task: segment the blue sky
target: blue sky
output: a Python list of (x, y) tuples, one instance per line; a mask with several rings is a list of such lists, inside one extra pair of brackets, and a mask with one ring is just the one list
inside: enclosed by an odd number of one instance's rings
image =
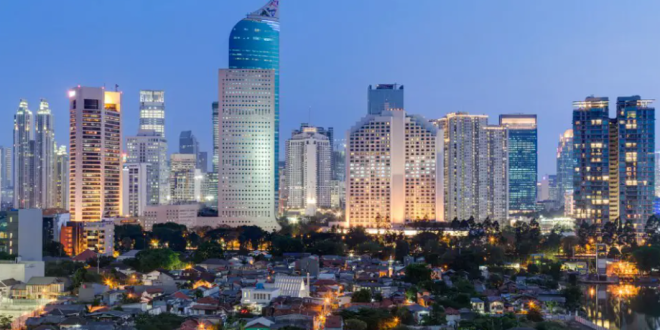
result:
[[(645, 98), (657, 98), (660, 85), (658, 21), (660, 13), (659, 1), (560, 0), (548, 1), (504, 0), (445, 1), (435, 0), (282, 0), (281, 21), (281, 141), (289, 137), (291, 130), (310, 117), (313, 124), (334, 127), (340, 136), (366, 113), (366, 89), (369, 84), (397, 82), (405, 85), (406, 111), (433, 119), (455, 110), (490, 115), (493, 124), (500, 113), (536, 113), (539, 117), (539, 174), (555, 173), (555, 150), (559, 134), (571, 126), (571, 102), (592, 94), (611, 97), (638, 94)], [(0, 12), (0, 145), (11, 145), (12, 119), (20, 98), (27, 98), (34, 112), (41, 97), (49, 99), (55, 115), (57, 142), (68, 144), (68, 115), (66, 89), (76, 85), (98, 86), (118, 84), (124, 92), (124, 136), (133, 135), (137, 129), (139, 89), (165, 89), (167, 102), (167, 134), (172, 152), (178, 147), (178, 133), (191, 129), (198, 136), (202, 150), (211, 152), (211, 104), (217, 97), (217, 69), (226, 67), (228, 35), (234, 24), (246, 14), (260, 7), (266, 0), (113, 0), (26, 0), (1, 2)]]

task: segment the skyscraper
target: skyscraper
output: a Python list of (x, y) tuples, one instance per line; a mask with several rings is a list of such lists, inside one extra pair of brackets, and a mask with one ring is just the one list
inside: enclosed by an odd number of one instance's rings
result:
[(192, 131), (181, 131), (179, 139), (179, 154), (192, 154), (197, 157), (199, 150), (199, 144), (197, 140)]
[(116, 91), (107, 91), (103, 88), (85, 87), (78, 87), (69, 90), (70, 108), (70, 211), (71, 221), (80, 222), (100, 221), (105, 217), (118, 217), (121, 213), (121, 144), (121, 93)]
[(656, 151), (655, 154), (655, 196), (656, 198), (660, 198), (660, 151)]
[(159, 136), (154, 130), (140, 130), (137, 136), (127, 137), (127, 163), (146, 163), (150, 164), (149, 171), (152, 172), (148, 175), (149, 185), (149, 196), (147, 200), (148, 205), (163, 205), (168, 203), (168, 197), (170, 193), (169, 186), (169, 174), (167, 150), (167, 140), (163, 137)]
[(609, 220), (610, 204), (610, 182), (609, 160), (611, 148), (608, 148), (609, 142), (609, 99), (605, 97), (588, 97), (583, 101), (574, 102), (573, 121), (574, 145), (574, 154), (577, 162), (574, 174), (573, 192), (574, 214), (577, 221), (587, 221), (601, 224)]
[(199, 151), (197, 155), (197, 167), (205, 176), (208, 171), (208, 152), (203, 151)]
[(280, 49), (279, 36), (280, 32), (279, 13), (279, 0), (270, 0), (267, 4), (240, 21), (234, 27), (229, 38), (229, 69), (274, 70), (274, 110), (273, 135), (275, 150), (274, 157), (275, 161), (272, 165), (272, 170), (274, 186), (273, 203), (277, 202), (279, 187), (277, 160), (279, 160), (280, 138), (279, 124), (280, 120), (279, 105), (279, 75)]
[(33, 136), (33, 117), (32, 113), (28, 108), (28, 104), (26, 100), (20, 100), (19, 107), (14, 117), (13, 161), (14, 167), (13, 179), (14, 185), (14, 207), (18, 209), (34, 208), (35, 204), (34, 195), (33, 150), (30, 150), (30, 142)]
[(218, 116), (219, 116), (218, 102), (212, 102), (212, 118), (213, 140), (212, 170), (212, 172), (208, 173), (208, 189), (207, 204), (213, 205), (208, 207), (217, 208), (218, 188), (218, 172), (219, 150), (219, 120)]
[(172, 154), (170, 158), (170, 202), (173, 204), (179, 204), (192, 203), (196, 201), (195, 190), (195, 184), (196, 156), (193, 154)]
[(509, 128), (509, 211), (511, 215), (515, 215), (528, 214), (536, 211), (536, 196), (537, 192), (536, 185), (538, 178), (538, 164), (537, 120), (536, 115), (514, 114), (508, 114), (504, 115), (500, 115), (500, 125)]
[(165, 102), (164, 91), (160, 90), (140, 90), (140, 117), (139, 130), (152, 130), (156, 132), (157, 136), (161, 137), (165, 137)]
[(458, 113), (451, 113), (436, 122), (436, 126), (440, 127), (444, 133), (444, 172), (445, 220), (450, 221), (455, 219), (466, 220), (472, 217), (477, 220), (483, 220), (488, 216), (487, 197), (488, 186), (487, 182), (488, 168), (488, 141), (485, 131), (489, 118), (485, 115), (473, 115), (460, 112)]
[(617, 103), (616, 132), (610, 132), (611, 136), (616, 137), (617, 145), (610, 144), (610, 148), (618, 148), (618, 162), (609, 165), (618, 170), (619, 186), (619, 216), (622, 221), (631, 221), (638, 231), (643, 231), (646, 221), (653, 214), (653, 207), (655, 180), (655, 159), (654, 155), (655, 145), (655, 108), (649, 105), (654, 101), (642, 99), (638, 95), (627, 97), (617, 97)]
[[(275, 115), (276, 105), (275, 90), (275, 70), (247, 70), (220, 69), (219, 74), (219, 130), (222, 137), (219, 148), (220, 152), (218, 196), (218, 212), (221, 224), (232, 226), (256, 225), (270, 231), (279, 227), (275, 221), (277, 200), (275, 168), (277, 167), (275, 135), (276, 126)], [(252, 102), (244, 102), (248, 97)]]
[(374, 88), (370, 85), (368, 88), (368, 114), (372, 114), (377, 115), (384, 111), (388, 111), (398, 109), (404, 109), (404, 88), (402, 85), (394, 84), (379, 84)]
[(66, 150), (66, 146), (60, 146), (55, 152), (54, 163), (52, 193), (52, 199), (53, 203), (52, 207), (68, 210), (69, 206), (69, 158)]
[(8, 188), (13, 187), (13, 165), (12, 167), (13, 156), (12, 147), (0, 147), (0, 172), (2, 184), (2, 188)]
[(346, 221), (349, 226), (360, 226), (376, 228), (387, 228), (404, 225), (407, 221), (444, 220), (443, 215), (442, 136), (442, 132), (422, 117), (408, 115), (402, 110), (384, 111), (377, 115), (367, 115), (351, 128), (347, 134), (347, 152)]
[(508, 173), (509, 168), (508, 141), (508, 128), (501, 126), (486, 126), (485, 129), (487, 144), (487, 155), (486, 159), (487, 163), (486, 206), (487, 217), (494, 221), (502, 222), (507, 220), (509, 208)]
[(288, 190), (287, 208), (303, 210), (306, 215), (314, 216), (319, 208), (331, 208), (331, 151), (329, 138), (325, 134), (320, 134), (318, 127), (304, 126), (301, 131), (294, 131), (290, 140), (287, 141), (286, 150), (286, 187), (281, 188)]
[(35, 130), (35, 170), (34, 186), (35, 206), (39, 208), (49, 208), (53, 206), (52, 194), (54, 161), (54, 149), (55, 145), (54, 136), (54, 126), (53, 117), (47, 100), (42, 99), (40, 103), (40, 107), (37, 112)]
[(568, 129), (561, 135), (557, 150), (557, 182), (558, 196), (560, 204), (564, 205), (564, 195), (569, 191), (573, 190), (573, 178), (577, 162), (573, 150), (574, 148), (573, 143), (574, 137), (572, 129)]

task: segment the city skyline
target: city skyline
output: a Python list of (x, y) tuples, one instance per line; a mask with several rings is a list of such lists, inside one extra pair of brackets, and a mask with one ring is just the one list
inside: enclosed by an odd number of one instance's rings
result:
[[(311, 15), (317, 12), (316, 4), (291, 1), (282, 3), (283, 28), (282, 79), (281, 132), (289, 132), (302, 122), (333, 127), (341, 135), (364, 113), (367, 102), (366, 88), (373, 83), (398, 83), (406, 86), (406, 111), (434, 120), (456, 110), (489, 115), (491, 125), (500, 113), (537, 113), (539, 120), (539, 176), (554, 172), (555, 152), (558, 137), (570, 127), (571, 103), (591, 94), (609, 96), (640, 94), (653, 100), (660, 78), (645, 73), (654, 62), (647, 53), (631, 55), (620, 51), (621, 43), (645, 42), (649, 21), (641, 19), (634, 27), (613, 25), (597, 29), (588, 25), (601, 17), (622, 10), (624, 4), (593, 5), (589, 1), (564, 7), (518, 3), (513, 13), (506, 13), (515, 3), (507, 2), (497, 6), (485, 2), (469, 15), (460, 15), (468, 10), (464, 5), (422, 1), (412, 4), (390, 3), (386, 6), (375, 6), (373, 0), (351, 5), (351, 12), (344, 14), (345, 28), (332, 23), (347, 4), (343, 2), (324, 9), (324, 15)], [(210, 103), (217, 99), (213, 71), (227, 66), (227, 33), (239, 18), (263, 5), (263, 1), (219, 2), (201, 1), (184, 8), (186, 12), (217, 17), (211, 24), (199, 19), (175, 16), (185, 24), (166, 25), (175, 4), (167, 1), (151, 6), (121, 4), (108, 8), (99, 21), (106, 21), (122, 10), (134, 10), (136, 15), (125, 16), (119, 29), (106, 29), (107, 25), (92, 22), (84, 33), (100, 32), (108, 38), (123, 37), (118, 42), (126, 49), (131, 49), (142, 38), (129, 36), (128, 30), (144, 29), (168, 49), (175, 47), (200, 50), (180, 56), (152, 54), (147, 58), (134, 52), (101, 56), (98, 70), (87, 70), (98, 62), (90, 55), (83, 55), (78, 44), (58, 48), (58, 54), (32, 61), (32, 35), (49, 24), (52, 11), (73, 16), (80, 10), (91, 10), (99, 5), (85, 3), (78, 8), (42, 2), (38, 9), (30, 11), (36, 17), (34, 26), (6, 36), (7, 46), (26, 46), (26, 50), (17, 54), (3, 54), (5, 61), (18, 63), (4, 66), (6, 76), (23, 77), (18, 81), (0, 81), (0, 108), (15, 111), (19, 98), (25, 98), (33, 105), (42, 97), (49, 100), (56, 124), (55, 132), (66, 132), (66, 89), (76, 85), (113, 87), (116, 82), (124, 93), (125, 115), (125, 132), (136, 132), (140, 89), (163, 89), (168, 95), (168, 127), (166, 132), (171, 152), (179, 132), (192, 129), (199, 138), (201, 151), (212, 152), (212, 126), (208, 119)], [(416, 39), (418, 43), (407, 41), (389, 52), (392, 34), (374, 35), (379, 30), (389, 31), (398, 36), (429, 27), (426, 17), (441, 9), (452, 10), (459, 14), (438, 20), (438, 42)], [(417, 18), (378, 21), (355, 35), (346, 32), (361, 25), (359, 17), (368, 13), (395, 17), (397, 11)], [(518, 27), (532, 18), (504, 23), (509, 15), (548, 11), (552, 19), (542, 18), (526, 31), (518, 31)], [(605, 46), (605, 58), (594, 59), (573, 50), (573, 47)], [(322, 57), (324, 66), (314, 65), (311, 59), (298, 59), (295, 53), (307, 44), (312, 59), (329, 52), (338, 56)], [(72, 42), (67, 34), (56, 28), (44, 47), (54, 47), (55, 43)], [(443, 49), (443, 60), (436, 63), (414, 59)], [(11, 134), (5, 129), (0, 132), (0, 145), (11, 146)], [(637, 11), (638, 4), (625, 4), (625, 11), (645, 15), (653, 10)], [(345, 47), (356, 48), (356, 59), (350, 60), (340, 50)], [(25, 4), (11, 3), (7, 12), (26, 12)], [(480, 27), (470, 27), (474, 20), (482, 20), (478, 42), (469, 41)], [(419, 47), (420, 51), (404, 57), (398, 48)], [(623, 71), (640, 78), (633, 81), (616, 79)], [(1, 26), (13, 24), (15, 18), (1, 14)], [(57, 143), (66, 145), (66, 134), (57, 134)], [(146, 22), (141, 20), (147, 10), (167, 15), (146, 15)], [(283, 158), (284, 139), (280, 138), (279, 159)], [(611, 42), (618, 35), (627, 35), (626, 41)], [(341, 98), (326, 96), (332, 85), (333, 94), (346, 96)], [(560, 26), (549, 25), (559, 18), (565, 23)], [(194, 33), (192, 40), (175, 37)], [(65, 29), (76, 24), (63, 22), (58, 19)], [(489, 56), (475, 57), (487, 48)], [(392, 64), (389, 70), (382, 70), (384, 62)], [(588, 78), (581, 78), (580, 72), (590, 72)], [(560, 32), (571, 29), (571, 37)], [(504, 13), (490, 16), (489, 10)], [(27, 57), (25, 61), (18, 61), (18, 55)], [(493, 31), (483, 31), (486, 24)]]

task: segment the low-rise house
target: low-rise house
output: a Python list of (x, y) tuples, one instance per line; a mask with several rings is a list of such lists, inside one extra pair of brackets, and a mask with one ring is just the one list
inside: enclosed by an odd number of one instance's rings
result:
[(101, 300), (104, 293), (110, 291), (108, 286), (96, 283), (83, 283), (78, 290), (78, 301), (83, 302), (92, 302), (96, 299)]
[(460, 323), (461, 319), (461, 315), (459, 311), (453, 308), (449, 307), (448, 306), (445, 310), (445, 316), (447, 323), (447, 325), (451, 327), (455, 327)]
[(13, 299), (30, 299), (35, 300), (39, 299), (54, 300), (61, 296), (65, 295), (66, 289), (69, 285), (69, 280), (65, 278), (51, 277), (32, 277), (26, 284), (18, 284), (12, 287), (10, 295), (11, 295)]
[(245, 330), (258, 330), (271, 329), (271, 326), (275, 324), (275, 322), (267, 318), (263, 317), (258, 317), (247, 322), (244, 327)]
[(503, 301), (500, 297), (494, 296), (489, 296), (488, 298), (487, 296), (488, 306), (488, 310), (490, 314), (504, 314), (505, 310), (505, 305)]
[(472, 308), (472, 310), (473, 310), (480, 313), (484, 313), (485, 311), (485, 306), (484, 301), (479, 298), (471, 298), (470, 300)]
[(172, 286), (176, 286), (175, 277), (167, 271), (162, 269), (159, 269), (142, 275), (142, 282), (146, 285), (151, 285)]
[(123, 261), (136, 258), (137, 254), (141, 251), (139, 250), (131, 250), (117, 257), (117, 261)]
[(343, 330), (343, 325), (344, 325), (342, 317), (332, 315), (334, 316), (330, 316), (326, 317), (324, 326), (325, 330)]
[(241, 305), (246, 306), (250, 306), (254, 308), (256, 312), (260, 313), (264, 306), (268, 306), (272, 300), (280, 296), (280, 289), (275, 287), (266, 287), (263, 283), (259, 283), (253, 288), (243, 288), (242, 291)]

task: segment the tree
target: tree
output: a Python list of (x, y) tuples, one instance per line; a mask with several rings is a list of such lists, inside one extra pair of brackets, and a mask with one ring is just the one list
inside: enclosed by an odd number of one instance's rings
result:
[(3, 315), (1, 316), (0, 317), (0, 329), (3, 330), (8, 330), (12, 329), (11, 322), (12, 324), (12, 316)]
[[(115, 244), (120, 247), (121, 251), (127, 251), (132, 248), (140, 250), (145, 249), (147, 245), (147, 240), (144, 232), (141, 226), (137, 225), (128, 224), (126, 225), (120, 225), (115, 227)], [(130, 240), (131, 245), (127, 244)]]
[(277, 235), (273, 235), (271, 246), (271, 254), (275, 256), (281, 256), (285, 253), (298, 252), (305, 250), (303, 244), (300, 239), (296, 239), (290, 236)]
[(344, 322), (344, 330), (365, 330), (367, 329), (367, 325), (365, 322), (358, 319), (349, 319)]
[(325, 240), (315, 241), (308, 250), (310, 252), (319, 255), (337, 255), (341, 256), (345, 255), (345, 251), (346, 249), (344, 243), (340, 241), (335, 241), (329, 239)]
[(413, 284), (417, 284), (421, 282), (430, 280), (431, 276), (432, 270), (428, 268), (425, 264), (411, 264), (406, 267), (405, 271), (406, 277), (406, 281)]
[(357, 227), (351, 227), (348, 232), (346, 236), (346, 243), (350, 249), (354, 249), (359, 244), (370, 240), (370, 238), (367, 234), (364, 227), (359, 226)]
[(187, 236), (187, 229), (185, 225), (181, 225), (171, 222), (166, 222), (168, 223), (155, 224), (152, 229), (152, 236), (160, 241), (161, 244), (164, 244), (171, 249), (178, 252), (182, 252), (186, 251), (187, 243), (185, 236)]
[(562, 249), (564, 254), (570, 257), (572, 257), (574, 253), (574, 247), (578, 245), (579, 243), (579, 239), (575, 236), (568, 236), (561, 239), (561, 247)]
[(428, 315), (421, 321), (425, 325), (443, 325), (446, 323), (446, 319), (445, 310), (443, 306), (438, 303), (433, 303), (430, 311)]
[(403, 261), (404, 257), (408, 256), (410, 253), (410, 247), (409, 243), (405, 240), (400, 240), (396, 242), (395, 252), (395, 256), (396, 260)]
[(178, 269), (182, 267), (182, 263), (179, 258), (178, 254), (170, 249), (164, 248), (166, 249), (151, 249), (140, 251), (136, 256), (134, 260), (130, 261), (139, 271), (144, 272), (152, 271), (159, 268), (163, 268), (169, 270)]
[(214, 240), (210, 240), (202, 243), (195, 251), (193, 254), (192, 259), (194, 263), (200, 263), (208, 259), (215, 258), (221, 258), (224, 256), (222, 246), (218, 242)]
[(565, 306), (568, 311), (573, 311), (579, 309), (581, 305), (582, 292), (579, 286), (575, 285), (569, 285), (562, 291), (562, 295), (566, 298)]
[(351, 302), (356, 303), (362, 303), (371, 302), (372, 298), (371, 291), (367, 289), (361, 289), (361, 290), (354, 292), (352, 296), (351, 297)]
[(152, 315), (144, 313), (137, 315), (135, 325), (138, 330), (173, 330), (178, 329), (185, 319), (174, 314), (165, 312), (158, 315)]
[(660, 248), (654, 247), (644, 246), (637, 249), (633, 252), (633, 257), (636, 262), (637, 266), (641, 271), (646, 272), (650, 272), (654, 268), (658, 268), (660, 265)]
[(50, 241), (43, 246), (43, 255), (46, 256), (59, 257), (66, 256), (63, 245), (61, 243), (53, 241)]
[(660, 217), (656, 216), (657, 215), (652, 215), (647, 221), (645, 225), (645, 233), (647, 237), (648, 242), (655, 245), (660, 244)]
[(264, 230), (257, 226), (243, 226), (239, 228), (239, 236), (238, 238), (241, 249), (248, 249), (247, 245), (249, 242), (253, 251), (259, 249), (259, 244), (263, 241), (267, 234)]
[(368, 241), (360, 244), (356, 247), (357, 252), (360, 254), (364, 254), (373, 255), (379, 252), (382, 248), (382, 247), (378, 242), (372, 241)]
[(527, 320), (534, 322), (542, 322), (543, 320), (543, 316), (539, 308), (537, 307), (532, 307), (534, 308), (530, 308), (527, 314)]

